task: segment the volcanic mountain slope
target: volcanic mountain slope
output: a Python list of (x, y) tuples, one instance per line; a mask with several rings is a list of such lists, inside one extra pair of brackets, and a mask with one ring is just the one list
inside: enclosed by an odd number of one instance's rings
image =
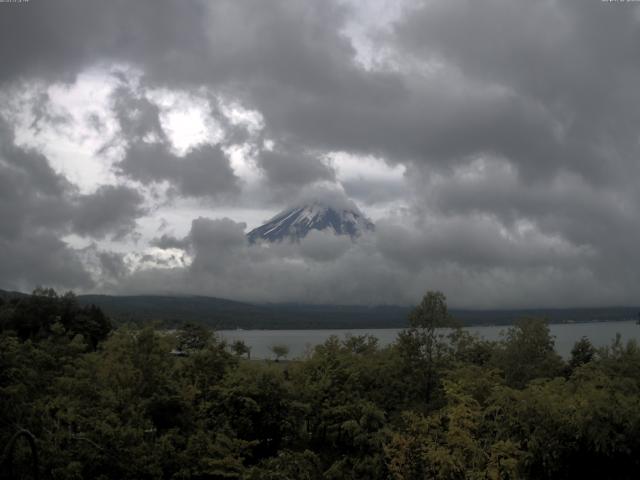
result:
[(364, 232), (374, 230), (374, 224), (369, 220), (354, 206), (347, 208), (338, 208), (319, 203), (313, 203), (307, 205), (299, 206), (286, 210), (277, 215), (263, 225), (253, 230), (247, 234), (250, 243), (266, 242), (277, 242), (285, 240), (298, 241), (306, 236), (313, 230), (323, 231), (327, 230), (338, 235), (348, 235), (354, 240)]

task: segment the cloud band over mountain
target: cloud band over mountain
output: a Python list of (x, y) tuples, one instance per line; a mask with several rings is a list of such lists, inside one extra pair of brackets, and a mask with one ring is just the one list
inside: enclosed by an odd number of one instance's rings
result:
[[(445, 290), (454, 305), (481, 307), (571, 306), (636, 304), (640, 289), (639, 251), (640, 159), (640, 4), (574, 0), (559, 1), (413, 2), (354, 1), (128, 1), (31, 0), (20, 4), (0, 4), (0, 248), (0, 288), (29, 290), (39, 284), (97, 292), (196, 293), (247, 300), (341, 303), (414, 303), (427, 288)], [(377, 223), (372, 235), (356, 243), (318, 231), (298, 244), (255, 248), (248, 244), (244, 234), (306, 194), (316, 191), (353, 202)]]

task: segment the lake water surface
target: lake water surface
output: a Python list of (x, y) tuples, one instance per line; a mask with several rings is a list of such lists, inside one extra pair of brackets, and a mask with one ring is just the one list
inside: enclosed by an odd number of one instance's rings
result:
[[(317, 345), (321, 344), (333, 334), (343, 339), (346, 334), (357, 335), (371, 334), (379, 339), (379, 345), (384, 346), (394, 342), (400, 329), (342, 329), (338, 330), (224, 330), (217, 332), (228, 341), (243, 340), (251, 349), (251, 357), (257, 359), (274, 357), (269, 348), (274, 345), (285, 345), (289, 347), (290, 351), (288, 358), (300, 358)], [(555, 343), (556, 351), (565, 357), (569, 356), (574, 343), (582, 337), (587, 337), (596, 347), (609, 346), (619, 332), (624, 342), (633, 339), (640, 341), (640, 326), (633, 321), (622, 321), (618, 322), (603, 322), (560, 324), (553, 324), (549, 326), (551, 334), (555, 337)], [(509, 326), (472, 326), (465, 329), (488, 340), (497, 340), (501, 338), (501, 332), (506, 330)]]

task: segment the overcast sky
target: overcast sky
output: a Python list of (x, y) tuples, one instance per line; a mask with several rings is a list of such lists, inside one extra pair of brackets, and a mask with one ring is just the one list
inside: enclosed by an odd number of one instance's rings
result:
[[(29, 0), (25, 3), (0, 3), (0, 288), (29, 291), (39, 284), (77, 292), (202, 294), (241, 300), (360, 304), (412, 304), (427, 290), (443, 290), (452, 306), (484, 308), (619, 305), (640, 305), (640, 3), (593, 0), (372, 1), (352, 0), (296, 1)], [(358, 241), (317, 232), (296, 245), (248, 246), (244, 234), (284, 208), (317, 196), (354, 201), (378, 228)]]

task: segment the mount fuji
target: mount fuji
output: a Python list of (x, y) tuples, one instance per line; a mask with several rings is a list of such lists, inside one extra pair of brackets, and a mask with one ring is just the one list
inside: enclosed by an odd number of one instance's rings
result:
[(265, 241), (270, 242), (279, 242), (284, 240), (299, 241), (313, 230), (329, 231), (338, 235), (347, 235), (355, 239), (365, 232), (374, 230), (374, 224), (363, 215), (355, 205), (338, 207), (316, 202), (294, 207), (280, 213), (263, 225), (247, 233), (248, 240), (252, 244)]

